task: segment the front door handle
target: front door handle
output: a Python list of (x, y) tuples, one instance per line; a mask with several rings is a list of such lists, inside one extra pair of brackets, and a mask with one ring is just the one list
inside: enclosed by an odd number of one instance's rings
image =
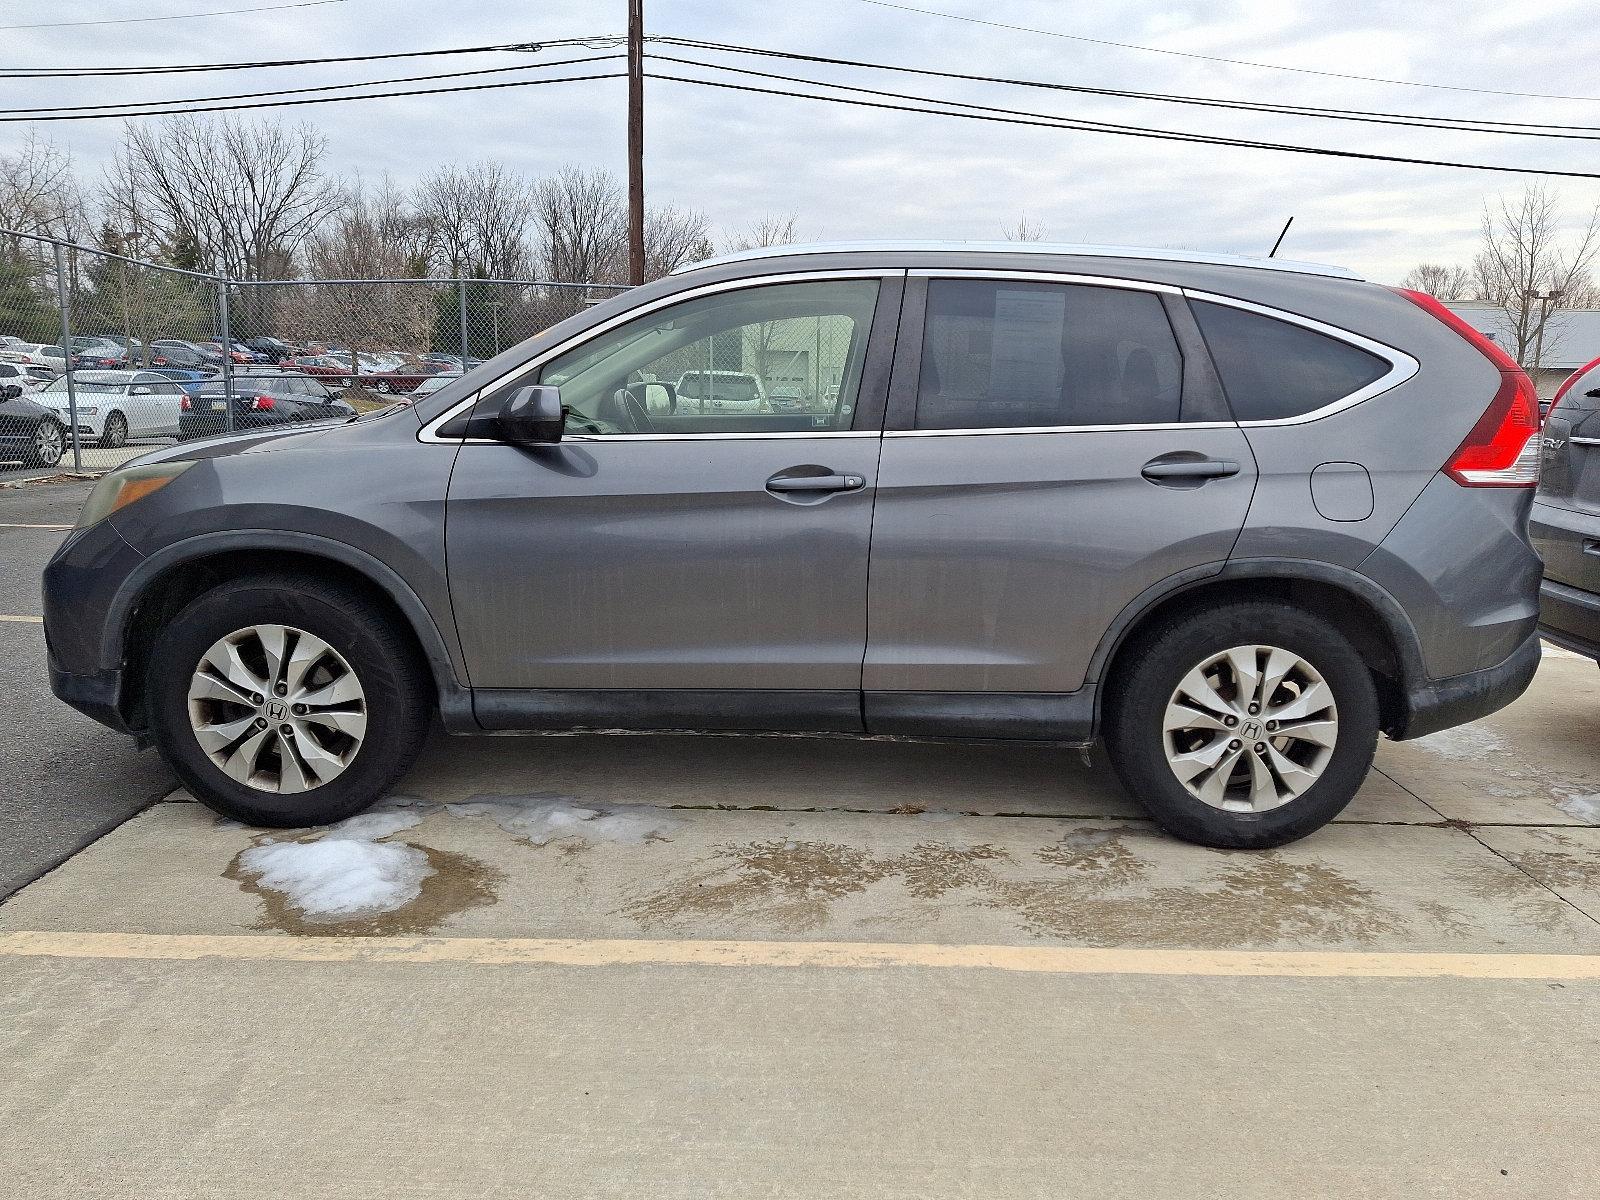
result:
[(1141, 473), (1144, 478), (1159, 483), (1169, 480), (1184, 482), (1197, 482), (1211, 479), (1232, 477), (1240, 472), (1240, 465), (1237, 461), (1214, 459), (1169, 459), (1159, 458), (1146, 463)]
[(788, 475), (780, 473), (769, 478), (766, 484), (767, 490), (778, 493), (805, 492), (841, 492), (859, 490), (865, 486), (865, 476), (836, 474), (814, 475)]

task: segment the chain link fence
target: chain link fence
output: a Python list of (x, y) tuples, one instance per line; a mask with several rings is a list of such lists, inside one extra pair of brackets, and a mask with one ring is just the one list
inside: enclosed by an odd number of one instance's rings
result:
[(214, 434), (347, 415), (433, 391), (497, 353), (622, 289), (621, 285), (490, 279), (382, 279), (247, 281), (180, 269), (21, 233), (0, 231), (0, 475), (36, 469), (108, 470), (156, 445)]

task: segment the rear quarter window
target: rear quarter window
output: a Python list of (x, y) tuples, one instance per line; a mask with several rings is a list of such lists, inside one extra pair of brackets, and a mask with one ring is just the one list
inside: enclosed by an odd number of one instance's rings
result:
[(1392, 369), (1389, 361), (1349, 343), (1292, 323), (1228, 305), (1196, 300), (1190, 303), (1220, 377), (1235, 418), (1240, 421), (1280, 420), (1302, 416), (1333, 404), (1376, 381)]

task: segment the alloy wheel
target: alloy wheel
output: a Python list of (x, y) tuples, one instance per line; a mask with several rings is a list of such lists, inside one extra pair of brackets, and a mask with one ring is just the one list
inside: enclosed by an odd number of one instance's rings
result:
[(1308, 790), (1321, 776), (1333, 754), (1338, 734), (1338, 714), (1333, 691), (1311, 663), (1289, 650), (1267, 645), (1238, 645), (1207, 658), (1185, 674), (1168, 701), (1163, 720), (1163, 747), (1170, 769), (1191, 794), (1213, 808), (1236, 812), (1262, 812), (1285, 805)]
[(60, 462), (65, 450), (64, 432), (61, 426), (53, 420), (45, 419), (36, 427), (34, 439), (34, 459), (40, 466), (51, 467)]
[(345, 658), (320, 638), (294, 627), (263, 624), (240, 629), (216, 641), (202, 658), (192, 676), (186, 699), (191, 727), (200, 747), (215, 766), (235, 781), (264, 792), (295, 793), (323, 786), (342, 774), (358, 755), (366, 735), (368, 711), (362, 683)]

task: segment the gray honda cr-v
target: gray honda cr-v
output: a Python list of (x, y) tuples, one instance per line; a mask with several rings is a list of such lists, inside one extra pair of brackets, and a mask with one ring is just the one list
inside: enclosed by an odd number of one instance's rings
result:
[(1542, 474), (1530, 522), (1533, 541), (1545, 562), (1546, 576), (1542, 586), (1541, 631), (1551, 642), (1600, 661), (1600, 362), (1599, 358), (1574, 372), (1559, 389), (1544, 429)]
[[(163, 448), (104, 478), (46, 572), (46, 627), (56, 694), (107, 724), (153, 740), (191, 791), (219, 811), (259, 825), (300, 825), (344, 818), (378, 798), (411, 764), (435, 711), (453, 733), (569, 728), (787, 730), (1104, 743), (1126, 787), (1167, 830), (1210, 846), (1273, 846), (1315, 830), (1343, 809), (1369, 769), (1378, 733), (1411, 738), (1489, 713), (1520, 695), (1536, 670), (1540, 565), (1525, 531), (1538, 467), (1538, 408), (1528, 380), (1501, 352), (1431, 299), (1316, 265), (1110, 248), (884, 244), (763, 250), (698, 265), (576, 315), (412, 405), (342, 423), (247, 433)], [(755, 378), (782, 407), (716, 393)]]

